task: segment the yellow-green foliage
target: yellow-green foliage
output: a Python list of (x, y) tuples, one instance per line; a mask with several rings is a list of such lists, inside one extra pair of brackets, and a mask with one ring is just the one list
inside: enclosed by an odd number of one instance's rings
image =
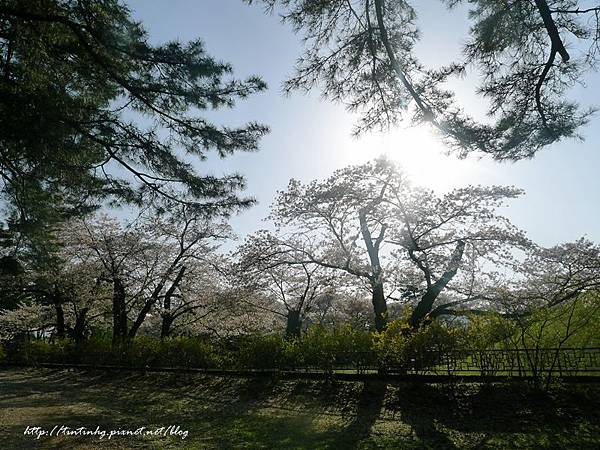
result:
[(0, 342), (0, 362), (1, 362), (6, 359), (6, 354), (4, 350), (4, 348)]
[[(595, 347), (600, 346), (600, 293), (594, 292), (588, 292), (566, 303), (552, 307), (541, 308), (535, 311), (529, 316), (523, 319), (523, 339), (518, 345), (529, 347), (536, 346), (551, 348), (559, 346), (568, 347)], [(521, 330), (517, 329), (519, 336)]]
[(585, 348), (600, 346), (600, 294), (595, 292), (589, 292), (562, 304), (550, 307), (540, 307), (518, 317), (504, 317), (496, 313), (488, 313), (469, 316), (467, 328), (468, 338), (465, 342), (467, 349), (478, 351), (492, 349), (542, 348), (571, 347)]
[(220, 361), (219, 353), (211, 342), (205, 339), (186, 337), (171, 337), (161, 341), (160, 352), (156, 357), (155, 364), (166, 367), (174, 367), (178, 366), (189, 367), (200, 367), (213, 368), (218, 366)]
[(212, 368), (218, 366), (217, 359), (218, 361), (217, 352), (212, 344), (203, 338), (175, 337), (162, 340), (154, 337), (145, 336), (141, 336), (136, 338), (131, 342), (124, 346), (122, 355), (123, 359), (119, 362), (126, 365), (132, 365), (142, 367), (195, 367)]
[(418, 329), (414, 329), (405, 320), (396, 320), (389, 324), (385, 331), (374, 334), (374, 347), (379, 358), (384, 365), (398, 365), (414, 369), (430, 366), (436, 359), (440, 353), (460, 349), (465, 337), (465, 332), (463, 328), (446, 325), (436, 320), (422, 326)]
[(466, 347), (470, 350), (479, 351), (493, 349), (497, 348), (501, 349), (514, 348), (517, 344), (518, 338), (516, 322), (508, 319), (496, 313), (472, 315), (468, 316), (468, 323), (466, 331), (467, 337), (465, 340)]
[(237, 345), (232, 358), (233, 365), (237, 368), (268, 369), (279, 367), (284, 357), (284, 338), (279, 335), (251, 335), (241, 337), (236, 341)]
[(74, 343), (68, 339), (59, 339), (50, 344), (48, 341), (40, 340), (35, 340), (27, 343), (24, 348), (24, 353), (23, 355), (26, 362), (31, 363), (64, 362), (71, 362), (75, 351), (74, 348)]
[(361, 358), (361, 354), (367, 353), (372, 350), (372, 337), (368, 332), (361, 330), (357, 330), (349, 325), (333, 328), (328, 328), (318, 325), (308, 329), (304, 336), (294, 344), (292, 348), (296, 355), (296, 361), (297, 365), (301, 365), (320, 368), (324, 370), (331, 370), (334, 365), (338, 364), (351, 363), (354, 358)]
[(79, 363), (92, 364), (102, 365), (119, 363), (118, 362), (112, 350), (111, 337), (107, 335), (98, 334), (100, 335), (93, 335), (82, 345), (78, 346)]
[[(142, 367), (184, 367), (242, 369), (287, 369), (310, 367), (330, 372), (335, 368), (375, 366), (379, 363), (384, 366), (394, 365), (404, 367), (408, 370), (422, 370), (437, 365), (441, 353), (452, 351), (471, 353), (491, 349), (554, 347), (587, 347), (600, 346), (600, 298), (598, 294), (588, 293), (564, 304), (550, 308), (541, 308), (517, 319), (504, 317), (495, 313), (473, 315), (456, 325), (435, 320), (416, 329), (410, 326), (406, 317), (390, 323), (385, 331), (377, 334), (355, 329), (348, 325), (337, 327), (311, 326), (300, 339), (286, 339), (279, 334), (241, 336), (224, 339), (209, 339), (201, 337), (174, 337), (162, 340), (156, 337), (140, 336), (119, 346), (113, 346), (111, 335), (94, 335), (85, 342), (75, 343), (69, 339), (53, 341), (35, 340), (23, 344), (18, 352), (10, 352), (10, 358), (32, 364), (47, 362), (93, 364), (99, 365), (114, 364)], [(0, 346), (0, 360), (7, 357)]]

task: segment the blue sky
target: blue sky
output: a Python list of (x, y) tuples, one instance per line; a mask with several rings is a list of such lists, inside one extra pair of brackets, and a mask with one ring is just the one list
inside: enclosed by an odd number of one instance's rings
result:
[[(514, 163), (499, 163), (474, 157), (463, 160), (443, 155), (444, 148), (427, 130), (403, 127), (384, 133), (373, 133), (357, 139), (350, 136), (354, 118), (341, 105), (322, 100), (317, 90), (308, 94), (296, 93), (286, 97), (281, 94), (280, 84), (293, 70), (293, 63), (301, 51), (300, 39), (275, 16), (265, 15), (259, 5), (249, 6), (238, 0), (127, 0), (135, 18), (143, 23), (153, 43), (176, 39), (183, 41), (202, 38), (210, 55), (232, 64), (237, 78), (258, 74), (269, 84), (268, 91), (241, 102), (233, 109), (211, 113), (209, 117), (218, 123), (241, 124), (255, 120), (271, 127), (271, 133), (263, 139), (260, 152), (239, 154), (224, 160), (211, 158), (197, 166), (200, 173), (218, 174), (240, 172), (248, 179), (247, 194), (258, 198), (258, 205), (231, 220), (236, 232), (241, 236), (267, 225), (262, 222), (277, 191), (285, 188), (291, 177), (306, 181), (327, 177), (336, 169), (352, 164), (359, 164), (384, 154), (402, 165), (415, 183), (443, 192), (453, 187), (471, 184), (490, 184), (512, 185), (525, 189), (525, 196), (511, 202), (504, 212), (514, 224), (525, 230), (532, 239), (545, 246), (572, 240), (584, 235), (600, 242), (600, 201), (600, 151), (600, 115), (596, 115), (582, 132), (586, 141), (565, 141), (543, 150), (535, 158)], [(422, 21), (423, 41), (417, 48), (420, 58), (427, 64), (450, 62), (466, 38), (466, 9), (448, 13), (436, 2), (427, 2), (428, 7), (418, 11)], [(587, 106), (600, 105), (599, 77), (593, 74), (588, 81), (589, 88), (576, 87), (573, 92), (575, 98)], [(473, 112), (483, 111), (483, 106), (470, 96), (464, 101)], [(467, 92), (471, 87), (472, 80), (468, 78), (459, 86)]]

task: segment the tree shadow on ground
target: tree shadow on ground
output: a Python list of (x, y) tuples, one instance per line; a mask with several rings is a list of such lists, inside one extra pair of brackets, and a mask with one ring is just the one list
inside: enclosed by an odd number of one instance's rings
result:
[(369, 381), (364, 382), (362, 390), (359, 395), (353, 419), (342, 432), (342, 442), (348, 449), (355, 448), (362, 441), (370, 437), (372, 428), (380, 416), (385, 399), (387, 390), (387, 383), (382, 381)]
[[(593, 443), (586, 447), (586, 442), (596, 442), (591, 432), (585, 430), (586, 424), (600, 423), (600, 400), (596, 395), (597, 389), (587, 392), (571, 386), (553, 394), (538, 392), (523, 384), (466, 385), (407, 383), (398, 383), (391, 389), (387, 407), (394, 417), (409, 425), (425, 448), (454, 449), (458, 448), (493, 449), (497, 447), (497, 438), (505, 442), (506, 436), (513, 436), (512, 448), (596, 448)], [(568, 441), (577, 434), (578, 445)], [(454, 442), (458, 436), (460, 444)]]
[[(117, 448), (205, 448), (251, 449), (255, 448), (300, 449), (463, 449), (476, 450), (502, 448), (576, 449), (597, 448), (600, 417), (600, 400), (597, 389), (576, 389), (570, 386), (548, 395), (535, 393), (523, 385), (465, 385), (406, 383), (279, 380), (272, 378), (237, 378), (176, 374), (149, 374), (90, 372), (39, 371), (0, 373), (0, 418), (4, 410), (7, 423), (0, 422), (0, 431), (8, 441), (0, 437), (0, 448), (26, 448), (21, 435), (25, 424), (52, 425), (59, 421), (72, 425), (88, 426), (96, 423), (106, 427), (153, 426), (177, 424), (189, 430), (190, 436), (186, 443), (160, 440), (115, 444)], [(58, 442), (46, 442), (45, 448), (61, 448)]]
[(390, 389), (389, 396), (386, 406), (387, 411), (393, 420), (399, 420), (409, 425), (412, 430), (417, 448), (431, 448), (443, 450), (453, 450), (457, 448), (448, 434), (439, 425), (448, 414), (452, 414), (453, 407), (446, 396), (440, 393), (440, 391), (424, 384), (418, 383), (401, 383), (394, 385), (394, 389)]

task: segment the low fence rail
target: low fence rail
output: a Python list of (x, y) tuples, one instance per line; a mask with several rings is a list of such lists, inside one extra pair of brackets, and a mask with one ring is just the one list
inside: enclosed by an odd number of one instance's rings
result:
[[(546, 348), (539, 349), (486, 350), (465, 355), (458, 352), (453, 352), (442, 354), (439, 363), (450, 373), (472, 373), (484, 375), (495, 375), (522, 376), (534, 373), (547, 373), (562, 376), (591, 374), (596, 375), (600, 374), (600, 348), (562, 348), (558, 349)], [(436, 367), (437, 370), (442, 367)]]
[[(516, 377), (545, 375), (566, 376), (583, 376), (587, 375), (600, 376), (600, 347), (596, 348), (549, 348), (527, 349), (496, 349), (476, 351), (469, 350), (429, 351), (411, 357), (380, 359), (375, 353), (365, 352), (349, 352), (332, 356), (330, 365), (325, 369), (333, 371), (347, 371), (359, 373), (374, 372), (392, 374), (502, 376)], [(302, 364), (285, 368), (289, 370), (310, 371), (323, 368), (323, 364)]]
[(402, 377), (418, 377), (430, 379), (484, 377), (498, 379), (507, 379), (512, 377), (549, 380), (550, 378), (600, 380), (600, 347), (590, 348), (563, 348), (460, 350), (443, 351), (431, 350), (411, 355), (404, 354), (384, 357), (374, 352), (354, 352), (322, 353), (303, 360), (280, 358), (265, 358), (264, 365), (258, 367), (234, 361), (220, 363), (178, 360), (176, 364), (166, 364), (153, 358), (144, 361), (130, 362), (126, 360), (87, 362), (72, 360), (5, 362), (4, 366), (18, 365), (23, 366), (90, 368), (107, 369), (162, 371), (176, 372), (181, 371), (244, 375), (278, 373), (293, 376), (328, 376), (332, 374), (346, 378), (379, 376)]

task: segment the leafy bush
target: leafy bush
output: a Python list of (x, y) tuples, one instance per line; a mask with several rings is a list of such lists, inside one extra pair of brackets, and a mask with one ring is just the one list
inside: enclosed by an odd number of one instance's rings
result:
[(284, 353), (284, 338), (279, 335), (249, 335), (237, 339), (237, 347), (232, 357), (235, 367), (239, 369), (268, 369), (281, 367), (285, 358)]
[(208, 368), (216, 368), (221, 366), (223, 358), (215, 347), (210, 341), (201, 338), (183, 337), (172, 337), (158, 342), (160, 345), (157, 353), (152, 363), (157, 366), (168, 367), (185, 367)]
[(533, 311), (522, 320), (515, 333), (524, 337), (520, 341), (520, 345), (528, 347), (554, 348), (559, 346), (568, 347), (595, 347), (600, 345), (600, 334), (598, 330), (600, 326), (600, 292), (587, 292), (567, 302), (555, 306), (540, 308)]
[(24, 362), (31, 364), (48, 363), (69, 363), (76, 359), (76, 352), (74, 344), (70, 339), (62, 339), (51, 343), (44, 340), (34, 340), (25, 343), (21, 351)]
[(76, 344), (69, 340), (50, 342), (43, 340), (35, 340), (25, 343), (18, 354), (22, 361), (31, 364), (51, 362), (62, 363), (76, 363), (98, 365), (123, 365), (135, 367), (183, 367), (237, 369), (280, 369), (311, 368), (330, 372), (336, 367), (354, 368), (374, 361), (372, 336), (368, 332), (354, 329), (350, 326), (331, 328), (314, 326), (300, 339), (288, 340), (278, 334), (262, 335), (256, 334), (212, 341), (202, 337), (174, 337), (162, 340), (154, 337), (140, 336), (119, 346), (113, 346), (111, 336), (106, 334), (94, 335), (84, 342)]
[(416, 329), (412, 328), (405, 320), (397, 320), (389, 323), (385, 331), (375, 334), (374, 347), (382, 367), (388, 367), (392, 366), (406, 371), (413, 370), (417, 372), (422, 372), (433, 368), (440, 363), (440, 357), (443, 353), (460, 348), (465, 336), (464, 330), (458, 327), (447, 326), (438, 321), (433, 321)]
[(297, 343), (295, 348), (297, 364), (305, 367), (314, 368), (330, 372), (336, 367), (356, 367), (360, 365), (364, 365), (371, 354), (373, 348), (371, 335), (365, 331), (357, 330), (348, 325), (335, 328), (327, 328), (318, 325), (309, 328), (304, 336)]
[(468, 317), (468, 323), (466, 331), (468, 337), (465, 341), (465, 347), (473, 351), (479, 351), (495, 349), (506, 349), (515, 348), (518, 344), (517, 328), (515, 322), (505, 318), (498, 314), (494, 313), (480, 315), (472, 315)]
[(124, 359), (123, 363), (131, 365), (135, 367), (146, 367), (155, 366), (157, 358), (160, 355), (163, 344), (158, 339), (146, 336), (139, 336), (131, 342), (126, 343), (123, 347), (123, 351)]
[(77, 348), (78, 362), (84, 364), (110, 365), (117, 364), (121, 361), (120, 355), (116, 355), (112, 347), (112, 341), (110, 335), (104, 334), (97, 335), (93, 335), (86, 341), (79, 344)]

